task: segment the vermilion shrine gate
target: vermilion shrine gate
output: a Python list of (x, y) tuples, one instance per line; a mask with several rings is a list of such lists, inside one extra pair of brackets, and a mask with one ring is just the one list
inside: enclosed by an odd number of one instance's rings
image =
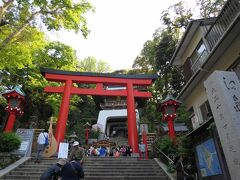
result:
[[(135, 75), (112, 74), (104, 73), (76, 72), (49, 69), (41, 68), (40, 70), (43, 76), (49, 81), (61, 82), (65, 85), (56, 87), (50, 86), (45, 87), (45, 92), (52, 93), (59, 93), (63, 94), (56, 128), (55, 133), (55, 137), (58, 143), (63, 142), (65, 134), (67, 120), (68, 118), (69, 107), (70, 99), (72, 94), (84, 95), (107, 96), (125, 96), (127, 100), (127, 111), (128, 119), (127, 117), (128, 135), (128, 142), (132, 147), (134, 153), (139, 153), (138, 144), (138, 136), (136, 120), (135, 105), (135, 98), (139, 97), (144, 98), (149, 98), (153, 95), (149, 92), (137, 90), (136, 87), (147, 86), (151, 85), (157, 77), (156, 75), (141, 75), (143, 74)], [(84, 88), (74, 87), (73, 83), (91, 84), (95, 84), (97, 86), (94, 88)], [(119, 85), (127, 88), (126, 89), (120, 90), (107, 90), (103, 88), (111, 85)]]

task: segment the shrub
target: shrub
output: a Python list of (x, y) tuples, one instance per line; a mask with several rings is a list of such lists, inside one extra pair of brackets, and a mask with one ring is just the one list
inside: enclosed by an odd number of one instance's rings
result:
[(19, 148), (21, 143), (21, 141), (19, 137), (14, 133), (1, 133), (0, 136), (0, 152), (10, 152)]
[(94, 138), (98, 138), (101, 132), (99, 127), (98, 129), (97, 127), (97, 130), (93, 129), (91, 131), (91, 136), (90, 137), (94, 139)]
[(173, 154), (178, 153), (177, 147), (173, 142), (168, 136), (165, 136), (161, 137), (156, 143), (158, 144), (156, 144), (158, 149), (159, 149), (167, 155), (169, 155)]

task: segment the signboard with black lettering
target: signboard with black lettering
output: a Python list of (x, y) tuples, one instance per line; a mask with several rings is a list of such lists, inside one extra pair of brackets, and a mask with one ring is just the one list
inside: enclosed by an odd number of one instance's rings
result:
[(61, 142), (59, 146), (58, 157), (59, 158), (67, 159), (68, 157), (68, 148), (69, 144), (67, 143), (63, 143)]
[(18, 150), (14, 151), (14, 154), (22, 156), (27, 156), (27, 157), (31, 156), (32, 143), (34, 135), (34, 129), (17, 129), (16, 134), (20, 137), (21, 141), (21, 144)]
[(234, 72), (220, 71), (214, 71), (210, 76), (204, 83), (206, 90), (208, 98), (213, 114), (215, 122), (223, 150), (227, 163), (230, 174), (232, 180), (238, 180), (240, 176), (240, 142), (240, 130), (239, 132), (240, 126), (240, 84), (238, 78)]

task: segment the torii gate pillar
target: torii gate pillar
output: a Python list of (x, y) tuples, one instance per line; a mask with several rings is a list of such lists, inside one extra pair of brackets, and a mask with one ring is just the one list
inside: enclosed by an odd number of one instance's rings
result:
[(71, 80), (67, 80), (65, 84), (64, 91), (62, 99), (59, 113), (58, 118), (55, 134), (56, 141), (57, 141), (59, 145), (61, 141), (62, 142), (63, 142), (65, 134), (67, 121), (68, 118), (69, 106), (71, 94), (72, 81)]
[(133, 85), (130, 83), (128, 83), (127, 86), (127, 108), (128, 122), (127, 120), (128, 126), (128, 143), (132, 146), (133, 152), (133, 153), (137, 153), (139, 152), (138, 145), (138, 135), (137, 130), (136, 117), (135, 104), (133, 90)]

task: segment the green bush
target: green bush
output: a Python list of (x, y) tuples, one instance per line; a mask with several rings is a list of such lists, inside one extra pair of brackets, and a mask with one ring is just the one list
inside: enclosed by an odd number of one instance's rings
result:
[(176, 144), (174, 144), (172, 140), (167, 136), (162, 136), (164, 137), (159, 138), (157, 142), (156, 140), (156, 147), (166, 154), (166, 155), (170, 156), (169, 155), (178, 153), (178, 150)]
[(0, 136), (0, 152), (10, 152), (19, 148), (21, 143), (21, 141), (19, 137), (14, 133), (1, 133)]
[(93, 129), (92, 128), (90, 138), (94, 138), (92, 139), (97, 138), (98, 138), (101, 132), (100, 133), (100, 128), (97, 128), (97, 130)]

